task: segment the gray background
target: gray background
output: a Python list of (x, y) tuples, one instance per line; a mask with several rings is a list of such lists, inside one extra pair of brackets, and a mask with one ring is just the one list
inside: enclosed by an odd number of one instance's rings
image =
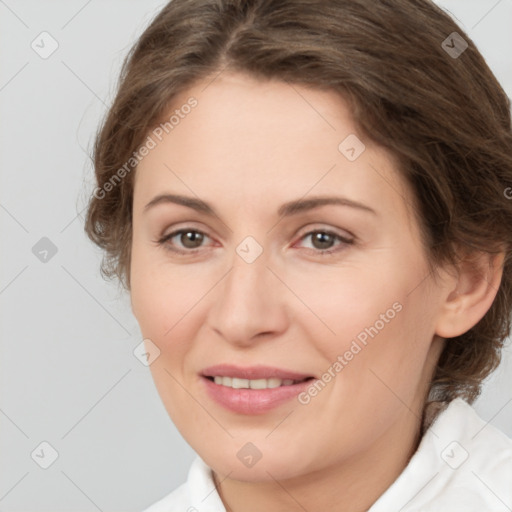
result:
[[(152, 0), (56, 0), (52, 1), (0, 0), (0, 227), (2, 235), (0, 275), (1, 390), (0, 409), (1, 436), (0, 511), (139, 511), (168, 493), (185, 479), (193, 454), (171, 422), (155, 390), (149, 371), (132, 353), (142, 338), (130, 311), (128, 298), (113, 284), (106, 284), (99, 275), (100, 253), (83, 235), (83, 215), (86, 195), (93, 188), (91, 163), (88, 156), (97, 124), (112, 99), (117, 75), (123, 58), (134, 41), (165, 2)], [(506, 90), (512, 97), (512, 0), (445, 0), (437, 2), (451, 11), (478, 46)], [(506, 349), (501, 367), (488, 381), (476, 407), (482, 417), (512, 436), (512, 350)], [(45, 30), (60, 45), (53, 54), (44, 60), (30, 45)], [(58, 251), (42, 262), (31, 249), (48, 250), (46, 236)], [(51, 450), (39, 445), (46, 440), (59, 454), (53, 465), (44, 470), (38, 465), (50, 460)], [(46, 38), (45, 49), (49, 50), (51, 41)]]

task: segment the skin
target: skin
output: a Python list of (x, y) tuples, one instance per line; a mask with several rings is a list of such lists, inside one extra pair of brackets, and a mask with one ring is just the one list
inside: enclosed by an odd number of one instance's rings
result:
[[(430, 275), (418, 225), (411, 213), (413, 197), (398, 172), (392, 156), (360, 135), (344, 100), (331, 91), (321, 91), (277, 81), (260, 82), (244, 74), (224, 73), (211, 83), (211, 78), (195, 85), (174, 100), (173, 111), (194, 95), (199, 104), (139, 163), (134, 184), (132, 255), (130, 272), (132, 308), (144, 337), (159, 347), (160, 355), (150, 366), (156, 386), (171, 419), (194, 450), (212, 467), (222, 500), (231, 511), (324, 510), (366, 511), (401, 473), (418, 444), (422, 409), (432, 372), (446, 338), (463, 333), (476, 324), (492, 304), (501, 277), (500, 260), (478, 259), (481, 276), (464, 269), (440, 269), (437, 279)], [(396, 302), (402, 308), (306, 406), (294, 399), (260, 416), (231, 413), (210, 399), (198, 374), (205, 367), (226, 362), (242, 366), (261, 364), (297, 371), (320, 378), (365, 328), (372, 326)], [(343, 196), (373, 209), (374, 213), (348, 206), (328, 205), (280, 219), (276, 211), (285, 202), (319, 195)], [(144, 209), (157, 194), (181, 194), (209, 202), (219, 216), (210, 216), (179, 204), (165, 203)], [(356, 134), (367, 149), (352, 163), (337, 148), (349, 134)], [(235, 250), (247, 236), (253, 237), (264, 252), (249, 264)], [(260, 460), (249, 469), (237, 457), (237, 452), (249, 441), (263, 454)], [(183, 227), (198, 230), (207, 236), (192, 243), (179, 235), (160, 246), (156, 240)], [(350, 244), (333, 237), (330, 246), (316, 243), (310, 232), (326, 230), (354, 241)], [(171, 247), (184, 251), (196, 249), (195, 255), (174, 253)], [(331, 254), (320, 254), (327, 249), (338, 250)]]

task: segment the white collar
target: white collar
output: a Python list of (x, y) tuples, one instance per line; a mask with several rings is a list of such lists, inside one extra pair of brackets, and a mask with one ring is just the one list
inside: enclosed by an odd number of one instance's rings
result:
[(481, 419), (471, 405), (459, 398), (451, 401), (445, 410), (441, 411), (425, 433), (418, 448), (403, 471), (394, 482), (367, 512), (445, 512), (510, 512), (512, 508), (512, 440), (494, 426)]

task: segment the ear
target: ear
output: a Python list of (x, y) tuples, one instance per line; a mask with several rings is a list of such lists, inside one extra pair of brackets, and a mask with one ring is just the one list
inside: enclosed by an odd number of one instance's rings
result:
[(505, 253), (501, 252), (497, 254), (483, 253), (479, 252), (465, 258), (457, 266), (456, 273), (447, 280), (445, 298), (440, 311), (436, 327), (436, 334), (444, 338), (452, 338), (463, 334), (468, 331), (481, 320), (493, 303), (499, 288), (503, 272)]

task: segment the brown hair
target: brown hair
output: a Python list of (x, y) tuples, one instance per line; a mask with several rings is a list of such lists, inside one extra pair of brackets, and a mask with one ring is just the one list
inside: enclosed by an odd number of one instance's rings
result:
[(337, 91), (349, 104), (361, 133), (396, 156), (402, 176), (410, 185), (431, 266), (457, 262), (458, 249), (491, 252), (506, 251), (502, 281), (493, 304), (482, 320), (465, 334), (448, 340), (439, 360), (431, 385), (431, 397), (444, 402), (459, 396), (471, 402), (479, 395), (482, 380), (499, 365), (502, 345), (510, 331), (512, 295), (512, 143), (510, 101), (472, 41), (446, 13), (429, 0), (197, 0), (171, 0), (150, 24), (124, 61), (116, 97), (97, 136), (94, 149), (94, 163), (98, 188), (90, 200), (85, 229), (90, 238), (106, 251), (102, 267), (103, 276), (118, 276), (128, 290), (129, 282), (133, 181), (137, 160), (133, 155), (153, 126), (167, 113), (174, 97), (200, 80), (226, 70), (246, 72), (259, 79), (274, 79)]

